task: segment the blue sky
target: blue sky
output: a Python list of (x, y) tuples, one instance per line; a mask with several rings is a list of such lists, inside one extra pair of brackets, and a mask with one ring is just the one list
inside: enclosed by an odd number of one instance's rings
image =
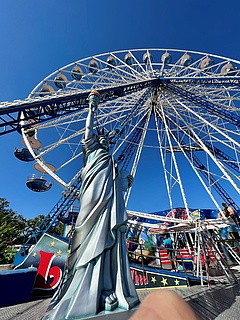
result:
[[(69, 63), (94, 54), (114, 51), (123, 49), (146, 48), (170, 48), (191, 50), (211, 53), (240, 60), (240, 25), (239, 20), (240, 4), (238, 0), (221, 1), (213, 0), (199, 0), (195, 1), (187, 0), (147, 0), (121, 0), (117, 1), (103, 0), (43, 0), (39, 1), (21, 0), (10, 0), (0, 2), (0, 41), (1, 45), (0, 56), (0, 101), (11, 101), (15, 99), (24, 99), (41, 80), (55, 70)], [(13, 133), (0, 137), (0, 159), (1, 163), (0, 172), (1, 181), (0, 188), (0, 197), (7, 198), (12, 209), (28, 218), (41, 214), (47, 214), (61, 196), (61, 189), (56, 185), (47, 193), (34, 193), (26, 188), (25, 183), (26, 178), (34, 170), (14, 158), (13, 152), (16, 146), (21, 147), (20, 137), (18, 133)], [(153, 211), (158, 210), (157, 203), (150, 206), (146, 205), (143, 211)], [(141, 198), (145, 196), (142, 190)]]

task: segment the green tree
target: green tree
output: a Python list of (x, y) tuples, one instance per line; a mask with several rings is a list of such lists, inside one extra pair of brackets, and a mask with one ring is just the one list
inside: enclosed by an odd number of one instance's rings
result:
[(4, 198), (0, 198), (0, 264), (7, 263), (11, 262), (8, 257), (12, 256), (9, 253), (12, 245), (22, 243), (24, 236), (24, 231), (26, 223), (26, 219), (23, 216), (15, 214), (17, 213), (10, 208), (9, 207), (9, 202)]
[[(9, 207), (9, 202), (4, 198), (0, 198), (0, 264), (9, 263), (13, 262), (14, 257), (16, 253), (16, 248), (15, 250), (14, 245), (23, 245), (29, 238), (34, 232), (39, 231), (39, 239), (43, 231), (49, 226), (51, 218), (45, 216), (41, 214), (31, 219), (27, 219), (20, 215), (19, 215)], [(53, 233), (59, 235), (63, 235), (64, 224), (58, 220), (57, 223), (50, 227), (48, 231), (49, 233)]]
[[(41, 214), (36, 217), (32, 219), (27, 220), (26, 223), (25, 233), (27, 236), (27, 238), (31, 236), (33, 232), (38, 231), (39, 231), (41, 235), (42, 230), (43, 232), (48, 227), (51, 220), (50, 216), (46, 216)], [(57, 223), (50, 227), (47, 232), (49, 233), (53, 233), (59, 235), (63, 235), (63, 231), (64, 227), (63, 228), (63, 223), (59, 221), (57, 221)]]
[(45, 218), (45, 216), (41, 214), (31, 219), (28, 219), (26, 222), (25, 230), (24, 230), (26, 238), (24, 242), (37, 230), (39, 230), (41, 235), (42, 228), (43, 230), (44, 228), (44, 224), (40, 230), (40, 227), (42, 223)]

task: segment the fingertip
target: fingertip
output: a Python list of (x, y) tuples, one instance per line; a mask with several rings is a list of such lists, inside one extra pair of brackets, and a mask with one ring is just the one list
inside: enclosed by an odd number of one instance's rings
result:
[(144, 299), (139, 308), (135, 313), (130, 320), (167, 320), (172, 319), (177, 320), (186, 320), (190, 319), (193, 320), (197, 320), (198, 318), (191, 308), (184, 299), (174, 292), (169, 290), (159, 290), (150, 294)]

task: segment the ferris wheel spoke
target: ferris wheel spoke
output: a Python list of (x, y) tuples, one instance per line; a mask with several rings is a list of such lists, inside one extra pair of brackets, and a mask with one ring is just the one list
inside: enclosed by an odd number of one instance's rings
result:
[(163, 143), (164, 140), (163, 140), (161, 132), (162, 132), (162, 127), (160, 130), (159, 125), (159, 120), (162, 124), (162, 121), (160, 121), (156, 111), (155, 116), (155, 124), (157, 133), (157, 137), (159, 146), (159, 150), (162, 163), (164, 176), (167, 191), (168, 201), (169, 199), (169, 204), (171, 211), (173, 208), (173, 201), (171, 195), (171, 187), (168, 179), (168, 175), (167, 173), (168, 171), (166, 165), (166, 151), (164, 154), (164, 150), (166, 150)]
[[(121, 148), (125, 142), (130, 142), (131, 144), (137, 146), (140, 140), (140, 135), (139, 137), (136, 141), (135, 138), (133, 142), (131, 139), (131, 135), (137, 131), (143, 131), (143, 128), (142, 123), (143, 123), (145, 127), (146, 118), (147, 119), (149, 115), (149, 111), (147, 110), (146, 110), (139, 114), (137, 120), (135, 117), (134, 122), (135, 123), (129, 123), (128, 128), (128, 130), (126, 130), (124, 137), (120, 139), (120, 143), (114, 148), (113, 155), (117, 154), (117, 153)], [(123, 150), (124, 155), (125, 154), (125, 150)]]
[(171, 154), (171, 160), (172, 158), (174, 168), (176, 172), (176, 177), (177, 177), (176, 181), (178, 182), (183, 200), (187, 213), (188, 214), (189, 214), (189, 210), (187, 201), (183, 185), (181, 177), (180, 172), (177, 161), (175, 155), (173, 146), (172, 141), (170, 137), (170, 132), (171, 130), (167, 123), (165, 115), (165, 113), (161, 104), (160, 103), (160, 108), (159, 113), (161, 114), (161, 118), (164, 124), (167, 141), (169, 145), (169, 149)]
[[(182, 143), (182, 140), (179, 141), (176, 137), (171, 131), (173, 138), (177, 144), (178, 145), (178, 149), (185, 157), (198, 178), (200, 182), (217, 208), (218, 208), (219, 211), (221, 211), (221, 209), (217, 201), (213, 195), (211, 190), (211, 186), (207, 185), (202, 178), (199, 172), (199, 166), (195, 167), (197, 166), (193, 163), (193, 156), (192, 158), (193, 153), (185, 150), (185, 148)], [(170, 196), (170, 189), (168, 186), (169, 194)], [(161, 145), (161, 151), (163, 148), (162, 143)], [(163, 160), (164, 166), (165, 169), (165, 161)], [(162, 159), (164, 159), (166, 159), (163, 157), (162, 155)]]
[[(212, 194), (210, 190), (213, 188), (219, 193), (223, 200), (228, 200), (228, 203), (229, 202), (231, 198), (231, 203), (235, 208), (239, 207), (236, 204), (222, 187), (219, 182), (221, 180), (226, 178), (223, 174), (219, 175), (220, 173), (216, 174), (216, 172), (212, 173), (210, 169), (209, 163), (207, 163), (207, 167), (205, 166), (195, 154), (195, 152), (186, 151), (181, 147), (183, 153), (188, 160), (195, 172), (198, 176), (199, 178), (199, 174), (196, 173), (200, 172), (206, 179), (207, 182), (208, 180), (208, 185), (205, 184), (202, 179), (199, 179), (206, 190), (208, 191), (209, 195)], [(212, 196), (211, 195), (212, 201), (214, 198), (214, 202), (216, 205), (216, 199)], [(177, 142), (175, 134), (173, 135), (174, 138)], [(233, 172), (229, 171), (230, 175)], [(228, 171), (226, 167), (225, 169), (227, 171)]]
[[(226, 169), (225, 171), (225, 165), (219, 161), (217, 159), (214, 154), (212, 154), (203, 141), (194, 130), (190, 128), (188, 131), (190, 132), (183, 131), (185, 135), (192, 139), (193, 139), (193, 141), (199, 145), (202, 149), (212, 160), (215, 164), (220, 170), (225, 178), (229, 181), (238, 193), (240, 193), (240, 189), (237, 185), (229, 175), (227, 171)], [(184, 119), (181, 119), (182, 122), (186, 124)], [(175, 110), (175, 111), (177, 115), (177, 110)], [(183, 130), (182, 127), (180, 132)]]
[[(132, 168), (131, 169), (131, 174), (133, 177), (134, 179), (136, 172), (137, 168), (141, 154), (143, 147), (144, 140), (146, 135), (147, 129), (150, 119), (150, 114), (149, 112), (145, 122), (140, 139), (137, 149), (135, 157)], [(129, 198), (131, 190), (131, 188), (129, 188), (124, 198), (125, 200), (126, 205), (127, 205)]]
[[(214, 176), (210, 171), (210, 169), (205, 167), (203, 163), (196, 157), (195, 152), (196, 148), (185, 148), (184, 146), (182, 137), (179, 136), (181, 130), (176, 131), (177, 126), (177, 124), (175, 128), (171, 126), (170, 126), (172, 130), (170, 131), (172, 136), (178, 147), (178, 153), (180, 150), (182, 154), (183, 154), (194, 171), (199, 180), (213, 202), (219, 210), (221, 210), (219, 205), (212, 192), (211, 189), (214, 188), (217, 192), (221, 196), (223, 200), (229, 202), (237, 211), (238, 207), (237, 205), (222, 187)], [(200, 171), (209, 183), (208, 185), (206, 184), (199, 173), (199, 171)], [(178, 134), (175, 133), (178, 132)]]
[[(136, 58), (132, 51), (127, 51), (129, 52), (125, 55), (125, 59), (127, 55), (131, 60), (132, 58), (132, 62), (131, 65), (135, 65), (136, 65), (137, 69), (137, 70), (132, 68), (130, 65), (130, 69), (129, 66), (125, 61), (124, 63), (131, 71), (135, 73), (138, 69), (139, 70), (138, 75), (140, 76), (143, 72), (143, 76), (145, 74), (146, 70), (145, 71), (143, 67), (140, 62), (139, 64), (138, 58), (137, 60)], [(148, 78), (147, 76), (146, 74), (146, 78)]]
[(230, 97), (229, 95), (229, 91), (224, 88), (219, 88), (214, 90), (210, 90), (204, 86), (200, 87), (196, 87), (194, 88), (195, 94), (199, 96), (204, 98), (203, 102), (205, 101), (204, 100), (212, 104), (214, 104), (217, 109), (224, 110), (228, 113), (228, 118), (232, 117), (234, 116), (234, 112), (236, 112), (235, 118), (236, 117), (238, 117), (237, 113), (237, 109), (235, 104), (240, 98), (236, 95), (240, 93), (236, 93), (234, 97), (233, 93)]
[(82, 156), (83, 156), (83, 152), (81, 150), (79, 153), (75, 154), (70, 158), (72, 159), (70, 159), (61, 165), (58, 169), (59, 170), (63, 168), (69, 164), (73, 161), (77, 159)]
[(222, 118), (227, 120), (235, 125), (240, 127), (240, 117), (226, 111), (207, 101), (202, 98), (200, 98), (193, 94), (188, 91), (179, 88), (179, 87), (171, 85), (167, 85), (167, 89), (170, 90), (181, 97), (183, 97), (191, 101), (195, 104), (200, 104), (202, 108), (203, 108), (210, 111), (214, 114), (218, 116), (221, 116)]
[(70, 135), (65, 138), (60, 139), (54, 143), (53, 143), (48, 147), (46, 148), (45, 146), (45, 150), (39, 153), (37, 157), (38, 158), (42, 157), (53, 150), (60, 146), (64, 144), (69, 143), (69, 139), (70, 140), (74, 138), (79, 137), (81, 135), (83, 135), (83, 129), (78, 131)]
[(147, 50), (143, 57), (143, 59), (145, 63), (146, 67), (146, 71), (151, 75), (149, 76), (154, 75), (155, 72), (153, 67), (152, 60), (152, 56), (149, 50)]
[[(116, 78), (121, 80), (125, 82), (128, 81), (139, 80), (137, 79), (142, 80), (143, 78), (147, 79), (149, 77), (143, 75), (142, 73), (145, 72), (144, 68), (140, 65), (138, 61), (135, 59), (133, 55), (129, 53), (136, 63), (136, 64), (139, 69), (139, 72), (136, 68), (136, 66), (133, 67), (117, 57), (117, 56), (112, 55), (119, 63), (119, 65), (113, 66), (111, 67), (111, 71), (108, 71), (107, 74), (108, 74), (115, 77), (115, 82), (116, 80)], [(97, 60), (102, 62), (103, 60), (96, 58)], [(110, 68), (106, 69), (109, 70), (109, 69)], [(124, 65), (124, 69), (123, 67)]]
[(141, 102), (147, 99), (149, 94), (149, 90), (143, 92), (142, 96), (137, 96), (132, 98), (134, 99), (129, 99), (125, 101), (127, 102), (121, 101), (121, 105), (117, 105), (112, 111), (108, 111), (108, 107), (101, 108), (100, 106), (99, 110), (98, 123), (102, 125), (103, 126), (109, 123), (110, 125), (110, 123), (114, 124), (114, 128), (113, 126), (112, 129), (117, 129), (119, 127), (122, 131), (124, 127), (126, 131), (128, 126), (130, 129), (129, 123), (131, 123), (134, 117), (136, 122), (139, 116), (140, 117), (143, 112), (144, 114), (144, 109), (140, 108), (139, 100)]
[(238, 157), (237, 153), (236, 155), (236, 159), (233, 158), (218, 148), (214, 146), (209, 142), (205, 140), (204, 143), (211, 152), (213, 154), (219, 159), (220, 159), (222, 164), (223, 162), (225, 166), (229, 166), (230, 168), (235, 170), (236, 172), (240, 173), (240, 169)]
[[(176, 99), (179, 104), (184, 107), (187, 111), (195, 116), (204, 124), (208, 127), (210, 127), (221, 136), (222, 136), (228, 141), (232, 143), (238, 147), (238, 148), (240, 147), (240, 143), (239, 143), (226, 133), (224, 131), (222, 127), (220, 128), (212, 123), (212, 120), (211, 122), (207, 120), (201, 116), (196, 112), (192, 109), (187, 106), (187, 105), (182, 103), (182, 102), (177, 99)], [(177, 111), (177, 109), (174, 110)]]

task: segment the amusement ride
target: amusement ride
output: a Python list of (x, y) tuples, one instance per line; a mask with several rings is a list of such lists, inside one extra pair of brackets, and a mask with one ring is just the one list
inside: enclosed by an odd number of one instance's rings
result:
[[(33, 163), (35, 173), (27, 177), (26, 186), (34, 192), (50, 192), (54, 186), (53, 181), (63, 188), (62, 197), (43, 222), (23, 247), (36, 244), (40, 237), (59, 221), (67, 220), (69, 212), (77, 200), (81, 179), (81, 170), (83, 163), (82, 140), (87, 112), (89, 94), (95, 89), (100, 95), (100, 102), (95, 127), (97, 131), (111, 138), (111, 152), (118, 165), (121, 174), (126, 208), (131, 202), (132, 196), (137, 201), (139, 190), (145, 190), (146, 197), (145, 201), (151, 201), (151, 195), (159, 199), (159, 207), (164, 214), (149, 214), (129, 210), (129, 230), (134, 227), (138, 230), (155, 230), (152, 234), (162, 233), (166, 230), (177, 233), (195, 232), (192, 241), (195, 248), (195, 255), (206, 254), (206, 245), (210, 243), (214, 253), (214, 259), (220, 263), (228, 278), (236, 281), (235, 275), (231, 272), (221, 255), (218, 243), (221, 228), (234, 224), (222, 214), (222, 201), (239, 213), (240, 170), (240, 61), (212, 54), (186, 50), (149, 48), (108, 52), (81, 59), (58, 69), (42, 80), (32, 91), (26, 99), (0, 103), (0, 136), (15, 131), (21, 133), (22, 148), (16, 148), (15, 155), (20, 160)], [(146, 185), (143, 178), (137, 178), (143, 170), (152, 171), (155, 178), (151, 183)], [(26, 256), (20, 249), (21, 253), (17, 255), (15, 265), (21, 263)], [(202, 263), (194, 261), (198, 276), (201, 272)], [(198, 197), (198, 207), (192, 208), (192, 196)], [(168, 200), (168, 210), (160, 207), (163, 198)], [(235, 261), (240, 262), (234, 249), (228, 248)], [(135, 181), (132, 186), (128, 185), (128, 175)], [(201, 210), (206, 207), (204, 198), (210, 210)]]

